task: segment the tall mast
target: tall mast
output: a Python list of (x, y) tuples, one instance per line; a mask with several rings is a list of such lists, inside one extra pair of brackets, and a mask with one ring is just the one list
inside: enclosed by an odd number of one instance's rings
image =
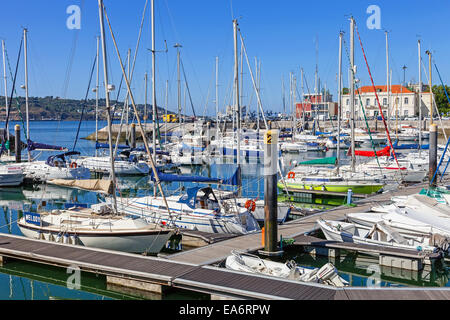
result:
[[(243, 52), (242, 39), (241, 42), (240, 59), (240, 70), (241, 68), (240, 77), (240, 104), (238, 105), (242, 106), (243, 104)], [(242, 115), (240, 112), (239, 114), (239, 121), (240, 123), (242, 119)]]
[(389, 71), (389, 56), (388, 37), (388, 33), (389, 32), (385, 31), (386, 45), (386, 82), (387, 102), (387, 115), (388, 119), (387, 123), (389, 131), (391, 129), (390, 122), (391, 118), (390, 99), (390, 90)]
[(421, 43), (419, 39), (418, 42), (418, 56), (419, 76), (419, 95), (418, 93), (419, 105), (419, 158), (421, 153), (422, 139), (422, 109), (421, 105), (422, 101), (422, 90), (421, 61)]
[(355, 153), (355, 99), (354, 82), (355, 78), (354, 53), (354, 19), (352, 16), (350, 19), (350, 76), (351, 80), (350, 91), (350, 102), (351, 111), (350, 109), (351, 129), (351, 168), (352, 172), (355, 172), (355, 164), (356, 160)]
[(400, 110), (400, 128), (401, 130), (402, 120), (402, 116), (404, 116), (404, 112), (402, 108), (403, 106), (403, 86), (405, 86), (405, 72), (407, 68), (405, 65), (402, 67), (403, 71), (403, 75), (404, 75), (403, 79), (403, 83), (401, 87), (401, 93)]
[[(95, 135), (96, 145), (98, 142), (98, 119), (99, 99), (99, 50), (100, 38), (98, 35), (96, 38), (97, 42), (96, 59), (96, 86), (95, 90), (96, 96), (95, 117)], [(98, 149), (96, 148), (95, 152), (95, 156), (99, 155), (98, 154)]]
[(219, 133), (219, 92), (218, 90), (219, 86), (218, 82), (219, 80), (218, 76), (219, 70), (219, 58), (217, 55), (215, 60), (216, 64), (216, 89), (215, 96), (216, 114), (216, 140), (218, 139)]
[[(237, 139), (237, 157), (238, 175), (238, 179), (241, 183), (241, 170), (240, 166), (241, 162), (240, 155), (240, 119), (239, 86), (239, 76), (238, 53), (238, 43), (237, 39), (238, 23), (236, 19), (233, 20), (234, 40), (234, 72), (235, 94), (235, 101), (236, 117)], [(242, 193), (241, 185), (239, 185), (238, 196), (240, 197)]]
[[(126, 122), (126, 139), (128, 142), (129, 130), (129, 110), (128, 99), (128, 95), (127, 95), (125, 104)], [(128, 74), (127, 76), (129, 80), (130, 78), (130, 74), (131, 70), (130, 69), (130, 61), (131, 51), (132, 50), (128, 49), (127, 54), (127, 63)]]
[(297, 88), (296, 81), (296, 76), (293, 76), (293, 103), (292, 108), (293, 126), (293, 133), (295, 132), (297, 127), (296, 114), (296, 98), (297, 100), (296, 93), (296, 86)]
[[(4, 82), (5, 102), (6, 114), (8, 114), (9, 108), (8, 100), (7, 87), (6, 65), (5, 54), (6, 49), (4, 39), (3, 41), (2, 39), (2, 44), (3, 64), (3, 68)], [(7, 137), (8, 142), (10, 137), (9, 134), (9, 123), (6, 123), (6, 128), (5, 128), (7, 136)], [(8, 157), (10, 154), (10, 149), (8, 149)]]
[(148, 113), (147, 109), (148, 101), (148, 74), (149, 73), (145, 72), (144, 77), (144, 115), (143, 120), (144, 118), (144, 123), (146, 123), (148, 118)]
[[(154, 0), (151, 0), (151, 12), (152, 16), (151, 21), (152, 46), (152, 100), (153, 118), (152, 116), (153, 128), (152, 132), (153, 134), (153, 158), (156, 166), (156, 128), (157, 114), (156, 91), (156, 63), (155, 40), (155, 23)], [(155, 196), (156, 194), (156, 188), (154, 188)]]
[(431, 66), (432, 56), (431, 52), (428, 50), (427, 49), (426, 53), (429, 57), (429, 81), (430, 99), (430, 125), (434, 124), (433, 123), (433, 117), (434, 111), (433, 106), (433, 102), (432, 83), (432, 70)]
[(339, 174), (340, 158), (340, 143), (341, 121), (341, 113), (342, 103), (341, 105), (342, 97), (342, 48), (343, 32), (340, 32), (339, 37), (339, 59), (338, 66), (339, 64), (338, 71), (338, 122), (337, 143), (337, 171)]
[[(256, 101), (257, 105), (256, 107), (257, 115), (257, 139), (259, 139), (260, 125), (260, 112), (258, 104), (258, 100)], [(260, 71), (258, 67), (258, 61), (256, 56), (255, 59), (255, 65), (256, 79), (257, 86), (256, 90), (259, 91), (259, 77), (260, 77), (259, 73)]]
[(168, 102), (168, 94), (169, 84), (168, 80), (166, 80), (166, 84), (165, 107), (165, 117), (166, 121), (165, 128), (165, 143), (167, 143), (167, 118)]
[[(24, 43), (24, 55), (25, 75), (25, 95), (26, 109), (26, 113), (27, 139), (30, 140), (29, 116), (29, 110), (28, 89), (28, 63), (27, 58), (28, 60), (27, 53), (27, 29), (25, 28), (23, 29)], [(28, 157), (28, 161), (31, 162), (31, 154), (29, 149), (27, 148)]]
[(284, 79), (282, 76), (282, 96), (283, 112), (284, 116), (286, 112), (285, 101), (285, 92), (284, 83)]
[(292, 108), (294, 99), (293, 98), (293, 74), (292, 70), (289, 74), (290, 80), (290, 100), (289, 107), (290, 111), (291, 125), (291, 132), (294, 133), (293, 119), (292, 118), (293, 112)]
[(179, 126), (179, 130), (181, 130), (181, 93), (180, 66), (180, 53), (179, 48), (182, 47), (181, 44), (177, 43), (173, 46), (177, 49), (177, 82), (178, 88), (177, 93), (178, 101), (177, 99), (178, 114)]
[[(302, 103), (302, 114), (303, 122), (302, 127), (304, 131), (306, 118), (305, 112), (305, 108), (304, 93), (304, 79), (303, 68), (301, 68), (301, 81), (302, 95), (301, 99)], [(292, 140), (294, 140), (294, 136), (293, 134)]]
[(113, 190), (112, 194), (113, 200), (113, 208), (115, 213), (117, 213), (117, 203), (115, 191), (116, 189), (116, 180), (114, 164), (114, 157), (112, 145), (112, 131), (111, 110), (109, 98), (109, 90), (108, 77), (107, 60), (106, 45), (104, 25), (103, 10), (103, 0), (98, 0), (100, 24), (102, 44), (103, 66), (104, 76), (105, 98), (106, 107), (106, 111), (108, 127), (108, 136), (110, 156), (111, 175), (110, 177), (112, 181)]

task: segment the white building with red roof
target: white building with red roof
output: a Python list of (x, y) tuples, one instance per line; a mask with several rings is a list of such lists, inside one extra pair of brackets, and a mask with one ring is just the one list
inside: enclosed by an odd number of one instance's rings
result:
[[(355, 91), (355, 119), (363, 119), (363, 115), (361, 103), (363, 106), (367, 117), (376, 117), (380, 115), (380, 105), (386, 118), (389, 114), (393, 118), (397, 116), (403, 118), (419, 116), (419, 93), (411, 90), (404, 86), (400, 85), (391, 85), (389, 95), (386, 89), (387, 86), (375, 86), (375, 91), (373, 86), (364, 86)], [(350, 118), (350, 94), (342, 94), (342, 116), (345, 120)], [(422, 92), (421, 99), (422, 114), (424, 118), (429, 115), (429, 107), (430, 103), (429, 92)]]

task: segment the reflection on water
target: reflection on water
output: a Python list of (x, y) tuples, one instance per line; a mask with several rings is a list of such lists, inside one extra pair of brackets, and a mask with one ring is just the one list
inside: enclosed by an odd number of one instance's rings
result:
[[(106, 286), (104, 277), (82, 273), (82, 285), (80, 290), (71, 290), (66, 287), (67, 274), (63, 269), (15, 261), (10, 261), (0, 268), (0, 299), (136, 299), (141, 296), (131, 293), (118, 293), (116, 289)], [(91, 192), (51, 185), (38, 185), (31, 187), (9, 188), (0, 188), (0, 232), (21, 235), (16, 222), (25, 210), (35, 211), (40, 207), (45, 210), (61, 208), (65, 202), (94, 204), (104, 200), (104, 196)], [(338, 261), (333, 262), (340, 272), (341, 276), (356, 286), (364, 286), (375, 276), (379, 276), (380, 286), (449, 286), (447, 268), (443, 266), (419, 272), (400, 271), (387, 268), (379, 268), (377, 258), (361, 255), (343, 254)], [(31, 137), (34, 141), (72, 148), (78, 125), (77, 121), (62, 122), (46, 121), (32, 121), (31, 126)], [(254, 159), (243, 159), (242, 170), (242, 195), (250, 197), (264, 199), (263, 165)], [(207, 166), (179, 166), (181, 173), (221, 178), (230, 178), (237, 168), (234, 159), (227, 158), (223, 159), (212, 159)], [(149, 176), (117, 177), (117, 194), (126, 197), (135, 197), (153, 194), (154, 187)], [(297, 162), (322, 157), (336, 156), (336, 149), (325, 152), (291, 153), (283, 155), (282, 170), (286, 174)], [(319, 267), (328, 262), (328, 258), (310, 256), (293, 247), (282, 256), (283, 262), (292, 258), (302, 266)], [(331, 198), (311, 201), (295, 205), (306, 212), (328, 209), (339, 204), (337, 199)], [(163, 182), (163, 187), (167, 194), (173, 194), (196, 184), (175, 182), (171, 183)], [(95, 155), (95, 142), (87, 140), (78, 140), (77, 149), (84, 155)], [(167, 299), (205, 299), (203, 295), (192, 293), (177, 292), (163, 298)], [(80, 137), (85, 137), (94, 132), (96, 122), (84, 121), (81, 126)], [(37, 159), (44, 160), (55, 153), (51, 152), (43, 152)], [(161, 296), (147, 295), (146, 299), (161, 299)], [(346, 162), (345, 157), (347, 150), (342, 150), (341, 157)], [(106, 125), (105, 121), (99, 125), (100, 128)], [(280, 196), (280, 201), (289, 200)], [(226, 191), (231, 187), (223, 187)]]

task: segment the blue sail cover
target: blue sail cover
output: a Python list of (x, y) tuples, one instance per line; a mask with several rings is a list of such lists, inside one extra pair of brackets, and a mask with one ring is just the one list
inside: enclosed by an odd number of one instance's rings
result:
[[(109, 144), (105, 143), (102, 143), (96, 142), (96, 149), (107, 149), (109, 148)], [(126, 145), (120, 145), (120, 144), (116, 147), (119, 149), (127, 149), (131, 148), (130, 146)], [(115, 148), (115, 145), (113, 145), (113, 148)]]
[(195, 209), (195, 202), (197, 195), (198, 191), (202, 188), (200, 187), (192, 187), (194, 188), (189, 188), (186, 190), (186, 194), (185, 194), (179, 199), (178, 203), (182, 203), (187, 204), (190, 208)]
[(68, 149), (63, 147), (39, 143), (34, 142), (29, 139), (27, 141), (27, 146), (29, 151), (38, 150), (50, 150), (63, 151), (67, 151)]
[(80, 152), (76, 151), (71, 151), (65, 153), (51, 156), (47, 158), (46, 163), (48, 165), (53, 167), (54, 165), (55, 167), (54, 161), (56, 160), (60, 160), (65, 163), (66, 161), (65, 157), (68, 156), (76, 155), (80, 155)]
[[(404, 150), (413, 149), (419, 149), (419, 144), (406, 144), (398, 145), (398, 140), (396, 140), (393, 145), (394, 149)], [(425, 144), (421, 146), (421, 149), (426, 150), (430, 149), (429, 148), (429, 144)]]
[[(169, 174), (163, 173), (158, 171), (158, 176), (160, 181), (171, 182), (185, 182), (208, 183), (214, 183), (227, 185), (231, 185), (235, 186), (240, 184), (238, 173), (239, 168), (233, 175), (233, 176), (227, 179), (212, 178), (200, 176), (192, 175), (181, 175)], [(151, 173), (151, 179), (154, 183), (156, 180), (153, 171)]]
[[(130, 149), (133, 151), (141, 151), (145, 152), (146, 151), (145, 146), (142, 146), (134, 148)], [(171, 154), (168, 152), (167, 152), (160, 150), (157, 149), (156, 152), (156, 154), (163, 155), (167, 155), (167, 156)], [(149, 147), (150, 152), (153, 153), (153, 148)]]

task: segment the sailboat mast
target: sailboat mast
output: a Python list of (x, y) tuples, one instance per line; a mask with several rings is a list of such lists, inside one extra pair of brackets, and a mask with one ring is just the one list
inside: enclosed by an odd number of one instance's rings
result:
[(387, 125), (389, 130), (391, 130), (390, 122), (391, 118), (390, 98), (390, 93), (389, 64), (389, 56), (388, 37), (388, 33), (389, 32), (385, 31), (386, 45), (386, 82), (387, 102), (387, 114), (388, 118)]
[[(301, 99), (302, 103), (302, 118), (303, 120), (302, 127), (304, 131), (306, 118), (305, 112), (304, 89), (304, 77), (303, 68), (301, 68), (301, 81), (302, 95)], [(294, 141), (294, 134), (293, 132), (292, 140)]]
[(107, 61), (106, 45), (104, 25), (103, 12), (103, 0), (98, 0), (100, 24), (102, 44), (103, 66), (104, 76), (105, 98), (106, 107), (106, 111), (108, 127), (108, 136), (110, 156), (111, 175), (110, 177), (112, 181), (113, 189), (112, 195), (113, 199), (113, 208), (115, 213), (117, 213), (117, 203), (115, 191), (116, 189), (116, 180), (114, 164), (114, 157), (112, 145), (112, 131), (111, 110), (109, 98), (109, 93)]
[[(29, 109), (28, 88), (28, 67), (27, 46), (27, 29), (25, 28), (23, 29), (24, 43), (24, 58), (25, 78), (25, 93), (26, 113), (26, 124), (27, 128), (26, 131), (27, 135), (27, 139), (30, 140), (29, 116)], [(31, 154), (29, 149), (27, 147), (28, 161), (31, 162)]]
[[(3, 65), (4, 84), (5, 98), (5, 102), (6, 114), (8, 114), (9, 108), (7, 90), (7, 84), (6, 67), (5, 50), (6, 52), (5, 42), (6, 41), (2, 40), (2, 45)], [(9, 132), (9, 123), (6, 123), (6, 129), (7, 139), (9, 142), (10, 137)], [(10, 149), (8, 149), (8, 156), (10, 156)]]
[(179, 48), (182, 46), (178, 43), (177, 42), (174, 46), (177, 50), (177, 98), (178, 116), (179, 126), (179, 130), (181, 130), (181, 93), (180, 66), (180, 53)]
[(353, 17), (351, 17), (350, 22), (350, 77), (351, 81), (350, 90), (350, 106), (351, 108), (350, 113), (351, 135), (351, 168), (352, 172), (355, 172), (355, 164), (356, 160), (355, 151), (355, 95), (354, 86), (355, 76), (354, 71), (355, 73), (354, 58), (354, 22), (355, 24)]
[[(259, 74), (258, 61), (256, 56), (255, 59), (255, 67), (256, 77), (257, 89), (256, 89), (259, 93)], [(258, 101), (256, 101), (257, 103), (256, 109), (257, 113), (257, 133), (258, 139), (259, 141), (260, 123), (260, 112), (258, 104)]]
[[(155, 25), (154, 4), (154, 0), (151, 0), (151, 12), (152, 16), (151, 21), (152, 46), (152, 90), (152, 100), (153, 118), (152, 116), (153, 128), (152, 132), (153, 138), (153, 158), (156, 165), (156, 127), (157, 115), (156, 92), (156, 63), (155, 40)], [(156, 188), (154, 188), (155, 196), (156, 194)]]
[[(96, 59), (96, 86), (95, 90), (96, 96), (95, 117), (95, 135), (96, 145), (98, 142), (98, 119), (99, 99), (99, 53), (100, 37), (96, 37), (97, 42)], [(96, 148), (95, 152), (95, 156), (99, 155), (98, 154), (98, 149)]]
[(296, 90), (297, 86), (296, 82), (296, 78), (297, 77), (293, 76), (293, 103), (292, 108), (293, 126), (293, 133), (295, 132), (297, 127), (296, 106), (296, 98), (297, 100), (296, 94)]
[[(237, 156), (238, 176), (238, 180), (241, 181), (241, 177), (240, 166), (241, 162), (240, 155), (241, 150), (240, 145), (240, 106), (239, 99), (240, 101), (239, 90), (239, 76), (238, 53), (238, 43), (237, 39), (238, 23), (236, 19), (233, 20), (234, 40), (234, 71), (235, 93), (235, 105), (236, 113), (237, 143)], [(238, 195), (240, 198), (242, 191), (241, 186), (238, 190)]]
[(165, 117), (166, 121), (165, 126), (165, 143), (167, 143), (167, 126), (168, 120), (167, 116), (168, 104), (168, 96), (169, 84), (168, 80), (166, 80), (166, 84), (165, 107)]
[(219, 133), (219, 89), (218, 91), (219, 85), (218, 83), (219, 81), (218, 75), (219, 71), (219, 58), (217, 55), (215, 60), (216, 64), (216, 89), (215, 96), (216, 114), (216, 140), (218, 139)]
[(148, 74), (149, 73), (145, 72), (144, 77), (144, 115), (143, 120), (144, 118), (144, 123), (146, 123), (148, 118), (147, 106), (148, 104)]
[(421, 42), (422, 41), (418, 40), (418, 56), (419, 76), (419, 92), (418, 97), (419, 101), (418, 106), (419, 104), (419, 119), (418, 123), (419, 125), (419, 158), (421, 153), (422, 139), (422, 105), (421, 107), (422, 101), (422, 89), (421, 60)]
[(337, 143), (337, 170), (339, 173), (340, 159), (340, 141), (341, 123), (341, 119), (342, 97), (342, 48), (343, 32), (340, 32), (339, 37), (339, 47), (338, 80), (338, 122)]
[[(125, 137), (126, 141), (128, 141), (129, 133), (130, 132), (129, 127), (129, 111), (128, 96), (127, 96), (125, 105), (126, 109), (126, 133)], [(127, 69), (128, 73), (127, 76), (129, 80), (131, 71), (130, 68), (130, 63), (131, 49), (128, 49), (127, 54)]]
[(285, 98), (285, 90), (284, 83), (284, 79), (282, 76), (282, 97), (283, 111), (283, 115), (287, 114), (286, 113)]

